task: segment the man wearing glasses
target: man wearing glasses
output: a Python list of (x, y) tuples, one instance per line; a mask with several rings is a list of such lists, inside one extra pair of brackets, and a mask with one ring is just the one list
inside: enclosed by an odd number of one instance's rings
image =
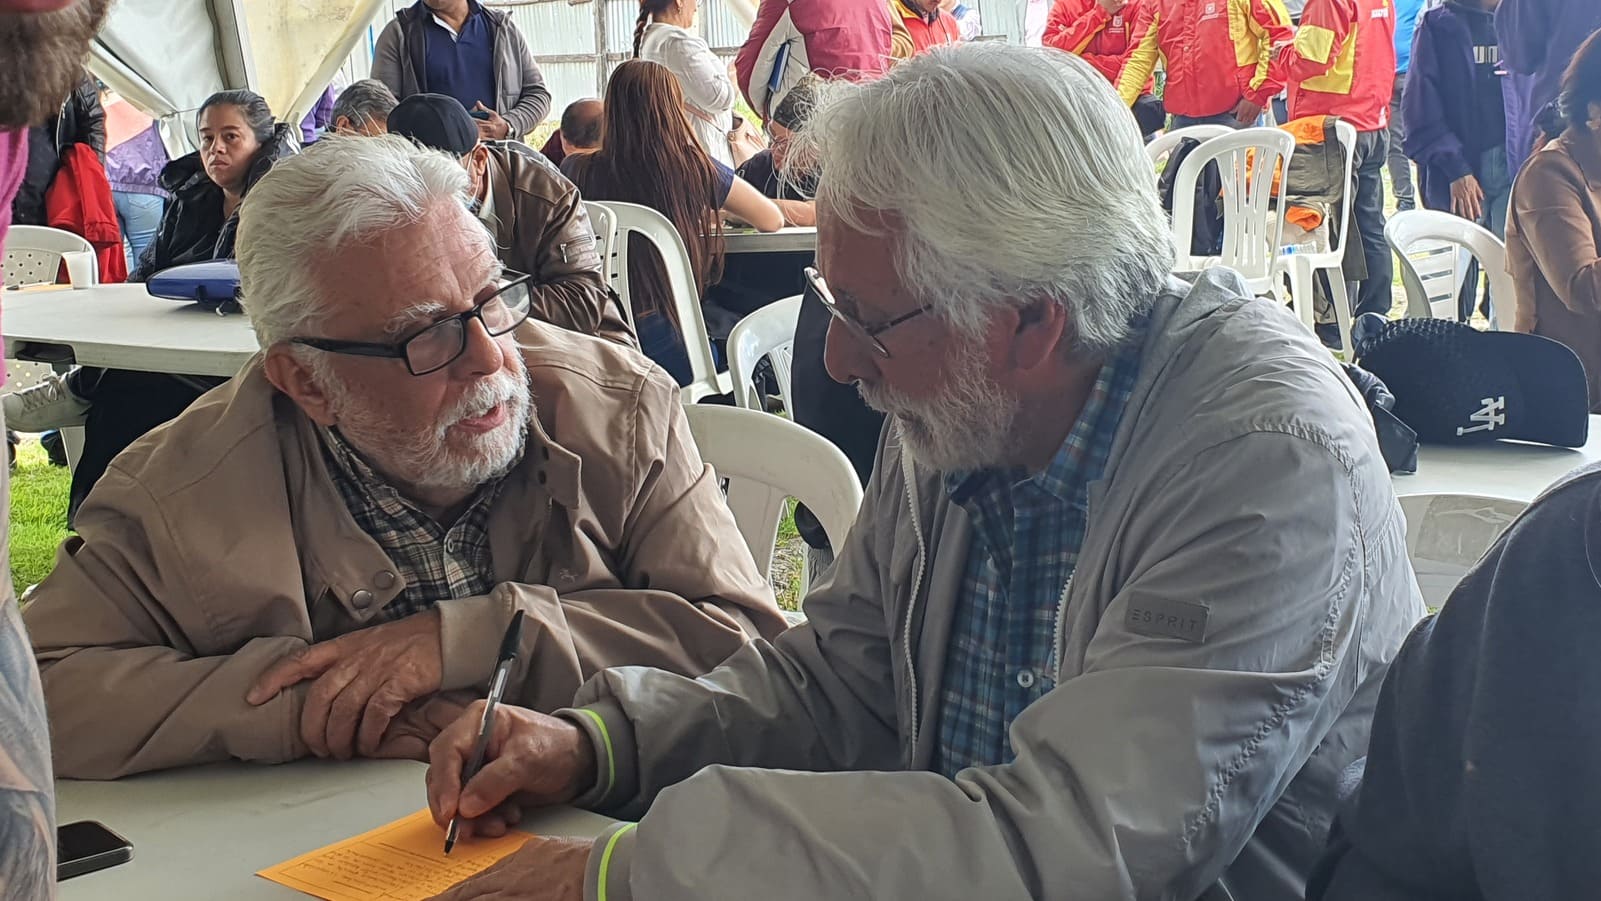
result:
[(537, 838), (444, 899), (1087, 899), (1299, 901), (1333, 815), (1339, 774), (1364, 750), (1384, 668), (1423, 609), (1405, 553), (1404, 524), (1366, 412), (1334, 360), (1278, 303), (1254, 298), (1233, 272), (1172, 277), (1173, 251), (1137, 126), (1103, 76), (1082, 60), (1053, 50), (978, 43), (923, 54), (822, 105), (801, 142), (820, 151), (817, 292), (833, 310), (826, 367), (890, 416), (860, 515), (833, 567), (805, 600), (809, 623), (743, 649), (702, 679), (634, 666), (603, 671), (555, 716), (501, 707), (492, 762), (458, 791), (477, 720), (460, 719), (432, 745), (429, 804), (440, 823), (459, 812), (486, 834), (505, 828), (504, 805), (573, 802), (629, 819), (591, 842)]
[(518, 609), (529, 618), (511, 696), (538, 710), (564, 706), (584, 679), (607, 665), (645, 664), (697, 676), (755, 637), (776, 635), (785, 624), (687, 430), (675, 384), (634, 350), (531, 319), (530, 277), (503, 270), (490, 237), (467, 207), (468, 174), (451, 159), (392, 137), (325, 139), (258, 187), (240, 217), (242, 300), (264, 351), (230, 382), (119, 457), (85, 503), (72, 537), (25, 615), (41, 669), (60, 776), (98, 778), (229, 758), (276, 763), (297, 757), (422, 756), (429, 741), (489, 679), (505, 624)]

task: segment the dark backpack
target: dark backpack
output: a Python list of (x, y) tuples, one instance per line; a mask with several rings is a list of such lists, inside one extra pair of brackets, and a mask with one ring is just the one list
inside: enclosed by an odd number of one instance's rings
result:
[[(1215, 161), (1205, 166), (1196, 184), (1190, 256), (1218, 256), (1222, 251), (1224, 228), (1223, 215), (1218, 201), (1222, 191), (1221, 177)], [(1185, 158), (1199, 146), (1200, 142), (1186, 137), (1169, 154), (1167, 165), (1159, 180), (1159, 197), (1164, 210), (1171, 216), (1173, 211), (1173, 195), (1178, 172)]]

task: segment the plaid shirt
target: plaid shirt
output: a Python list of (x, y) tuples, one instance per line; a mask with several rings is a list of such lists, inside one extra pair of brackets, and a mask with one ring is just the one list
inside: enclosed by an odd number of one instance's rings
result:
[(1052, 659), (1058, 608), (1075, 568), (1088, 523), (1088, 485), (1100, 477), (1139, 370), (1145, 322), (1136, 322), (1136, 338), (1103, 366), (1084, 407), (1063, 445), (1043, 471), (1032, 476), (1021, 468), (948, 473), (944, 481), (952, 500), (969, 512), (974, 534), (948, 649), (939, 709), (939, 740), (932, 768), (950, 777), (967, 767), (1006, 764), (1016, 757), (1008, 736), (1009, 725), (1024, 709), (1054, 688), (1058, 661)]
[(480, 489), (469, 506), (448, 530), (405, 498), (370, 467), (335, 430), (321, 428), (322, 445), (332, 479), (359, 528), (376, 542), (395, 566), (405, 588), (379, 612), (379, 619), (392, 621), (431, 609), (438, 601), (486, 594), (494, 586), (494, 574), (487, 523), (491, 506), (502, 488), (499, 480)]

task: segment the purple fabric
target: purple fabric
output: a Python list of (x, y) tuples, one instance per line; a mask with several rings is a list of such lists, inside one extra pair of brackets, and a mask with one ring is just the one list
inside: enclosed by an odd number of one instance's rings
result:
[(1496, 23), (1500, 47), (1507, 70), (1527, 76), (1513, 80), (1514, 96), (1508, 96), (1507, 146), (1509, 169), (1515, 173), (1530, 153), (1535, 136), (1534, 121), (1540, 110), (1557, 97), (1563, 72), (1584, 40), (1601, 27), (1601, 3), (1596, 0), (1502, 0), (1496, 14)]
[(317, 138), (319, 131), (326, 129), (332, 122), (332, 112), (335, 105), (336, 95), (335, 89), (330, 85), (323, 93), (317, 105), (305, 118), (300, 125), (303, 146), (311, 145)]
[[(12, 202), (25, 174), (27, 158), (27, 129), (0, 130), (0, 252), (4, 249), (5, 238), (10, 225)], [(6, 378), (5, 367), (0, 365), (0, 385), (4, 384)], [(3, 288), (3, 270), (0, 270), (0, 288)]]
[(106, 153), (106, 171), (112, 190), (119, 192), (149, 194), (164, 197), (168, 194), (160, 187), (160, 174), (169, 161), (167, 150), (160, 137), (156, 124), (152, 123), (149, 128)]

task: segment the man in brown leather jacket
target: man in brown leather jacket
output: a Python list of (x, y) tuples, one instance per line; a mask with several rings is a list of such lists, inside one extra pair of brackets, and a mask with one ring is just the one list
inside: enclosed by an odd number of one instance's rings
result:
[(460, 159), (472, 179), (469, 191), (475, 213), (495, 237), (497, 254), (508, 268), (536, 276), (534, 316), (562, 327), (637, 347), (637, 342), (606, 282), (591, 226), (576, 187), (542, 156), (515, 142), (481, 143), (473, 120), (457, 100), (441, 94), (416, 94), (401, 102), (389, 115), (389, 131)]
[(88, 497), (49, 577), (36, 589), (24, 617), (41, 668), (59, 776), (94, 779), (231, 758), (273, 763), (299, 757), (422, 756), (428, 740), (488, 683), (505, 626), (517, 610), (525, 614), (521, 652), (506, 698), (537, 709), (561, 708), (599, 668), (639, 664), (699, 676), (755, 637), (774, 637), (786, 625), (730, 514), (716, 477), (697, 455), (673, 381), (638, 351), (531, 319), (535, 285), (497, 260), (488, 233), (460, 202), (469, 178), (455, 162), (392, 137), (327, 137), (259, 182), (241, 213), (239, 259), (244, 304), (263, 350), (237, 376), (119, 455)]

